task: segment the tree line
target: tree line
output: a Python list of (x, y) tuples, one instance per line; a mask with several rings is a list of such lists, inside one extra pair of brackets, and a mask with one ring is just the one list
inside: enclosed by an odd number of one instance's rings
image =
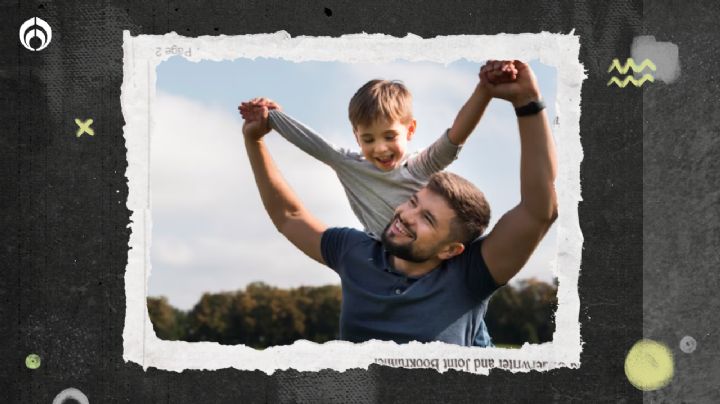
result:
[[(212, 341), (228, 345), (241, 344), (261, 349), (271, 346), (292, 344), (296, 340), (303, 339), (319, 343), (338, 339), (341, 292), (340, 285), (329, 285), (317, 287), (306, 286), (288, 289), (273, 287), (261, 282), (256, 282), (248, 285), (245, 289), (232, 292), (204, 293), (198, 303), (189, 311), (180, 310), (170, 305), (165, 297), (147, 297), (148, 310), (154, 329), (158, 337), (165, 340), (202, 341)], [(539, 343), (551, 341), (555, 329), (554, 316), (557, 305), (557, 285), (532, 279), (519, 281), (516, 285), (504, 287), (495, 292), (490, 301), (485, 319), (494, 344), (518, 346), (524, 343)]]

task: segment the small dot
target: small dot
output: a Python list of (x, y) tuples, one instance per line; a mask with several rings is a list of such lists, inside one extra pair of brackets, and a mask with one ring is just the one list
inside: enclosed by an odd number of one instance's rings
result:
[(332, 10), (328, 8), (324, 8), (324, 11), (325, 15), (329, 17), (332, 16)]
[(27, 368), (32, 369), (34, 370), (39, 368), (41, 364), (41, 359), (39, 355), (35, 354), (31, 354), (26, 357), (25, 362)]
[(657, 390), (667, 385), (671, 380), (674, 374), (674, 365), (672, 353), (666, 345), (649, 339), (643, 339), (635, 343), (628, 353), (625, 360), (625, 372), (630, 383), (640, 390), (646, 391)]
[(680, 341), (680, 348), (684, 353), (689, 354), (695, 351), (697, 347), (697, 342), (693, 337), (689, 336), (684, 336)]

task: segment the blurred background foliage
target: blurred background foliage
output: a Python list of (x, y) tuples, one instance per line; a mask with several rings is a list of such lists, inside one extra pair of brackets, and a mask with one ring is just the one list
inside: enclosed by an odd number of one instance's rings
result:
[[(242, 344), (260, 349), (271, 346), (292, 344), (296, 340), (303, 339), (319, 343), (337, 339), (341, 300), (341, 290), (339, 285), (284, 289), (257, 282), (248, 285), (245, 289), (233, 292), (205, 293), (197, 304), (188, 312), (172, 307), (165, 297), (147, 297), (149, 315), (156, 333), (161, 340), (212, 341), (228, 345)], [(526, 279), (509, 286), (502, 287), (492, 295), (485, 319), (494, 344), (501, 346), (519, 346), (525, 343), (539, 343), (551, 341), (555, 329), (554, 316), (557, 305), (557, 284), (550, 284), (533, 279)]]

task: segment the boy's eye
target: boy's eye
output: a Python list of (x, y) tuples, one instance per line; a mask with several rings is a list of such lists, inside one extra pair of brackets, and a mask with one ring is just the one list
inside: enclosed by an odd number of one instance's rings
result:
[(373, 139), (371, 138), (364, 138), (363, 141), (364, 143), (368, 144), (373, 142)]

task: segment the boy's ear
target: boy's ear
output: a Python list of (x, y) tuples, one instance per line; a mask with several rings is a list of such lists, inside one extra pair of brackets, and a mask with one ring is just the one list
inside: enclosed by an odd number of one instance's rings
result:
[(411, 140), (414, 134), (416, 129), (417, 123), (415, 119), (413, 119), (407, 128), (408, 128), (407, 141)]
[(357, 127), (354, 124), (352, 127), (352, 131), (357, 142), (359, 146), (360, 144), (360, 140), (359, 140)]

